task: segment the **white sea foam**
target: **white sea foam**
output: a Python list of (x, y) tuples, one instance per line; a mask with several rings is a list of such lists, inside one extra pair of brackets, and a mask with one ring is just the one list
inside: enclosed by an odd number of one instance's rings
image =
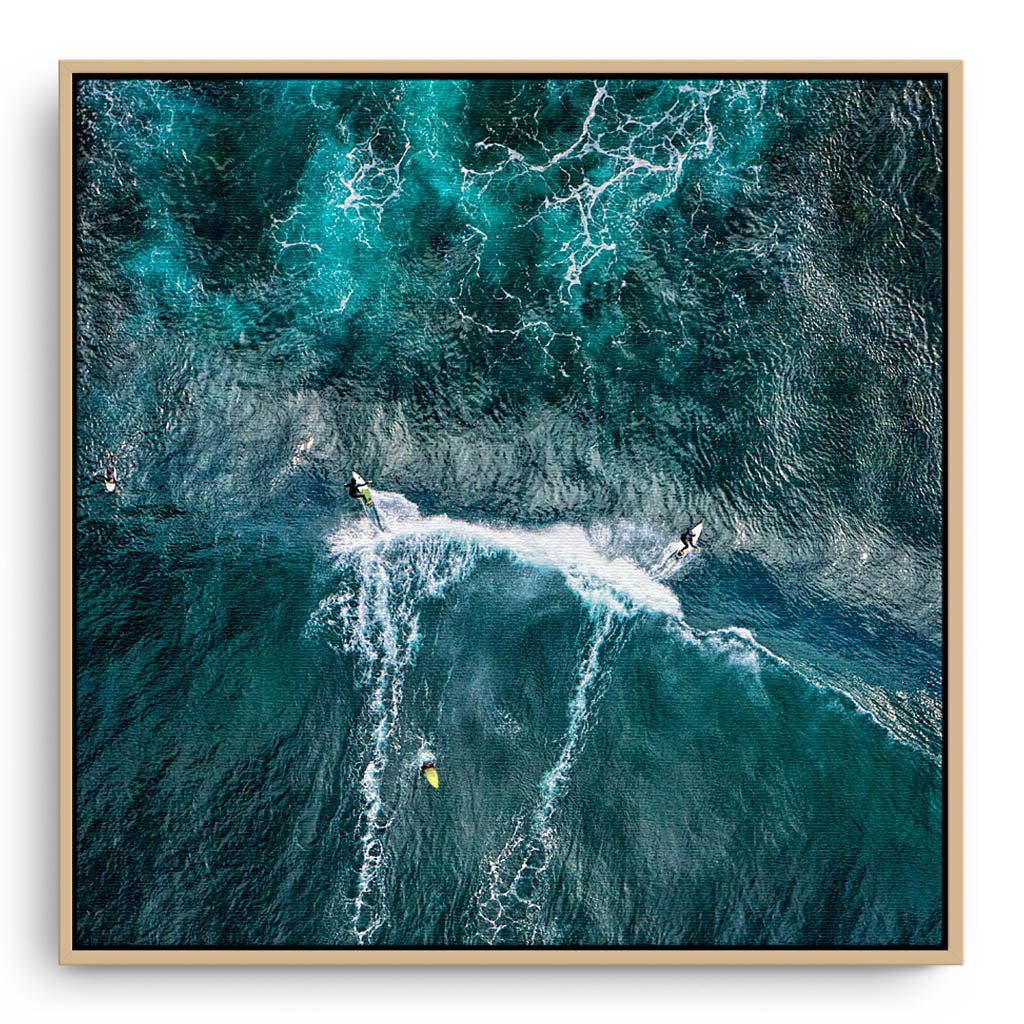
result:
[(366, 520), (354, 520), (337, 531), (329, 540), (330, 549), (340, 563), (349, 561), (355, 552), (371, 552), (381, 560), (410, 542), (423, 551), (438, 543), (464, 547), (471, 558), (504, 556), (531, 567), (558, 571), (567, 585), (589, 608), (608, 609), (623, 617), (643, 611), (659, 612), (676, 617), (682, 613), (676, 596), (670, 588), (659, 583), (629, 557), (607, 557), (581, 527), (560, 524), (535, 529), (470, 523), (449, 518), (445, 515), (421, 516), (417, 506), (400, 494), (380, 492), (374, 494), (388, 528), (382, 534)]
[(594, 623), (578, 666), (576, 684), (569, 701), (566, 727), (558, 757), (540, 779), (536, 801), (531, 813), (523, 813), (514, 820), (512, 833), (500, 851), (486, 862), (483, 879), (475, 894), (478, 938), (490, 944), (505, 940), (532, 943), (555, 940), (557, 936), (547, 933), (540, 913), (545, 891), (547, 868), (556, 845), (555, 817), (560, 796), (568, 783), (601, 693), (602, 665), (601, 655), (607, 641), (612, 640), (612, 653), (623, 637), (614, 635), (621, 620), (608, 608)]
[(346, 586), (321, 601), (306, 630), (324, 637), (331, 646), (356, 656), (360, 669), (359, 685), (368, 693), (356, 728), (356, 765), (349, 770), (357, 780), (361, 803), (357, 832), (361, 850), (354, 894), (342, 896), (355, 940), (361, 944), (369, 941), (387, 920), (388, 898), (386, 887), (387, 834), (393, 821), (393, 811), (381, 796), (385, 773), (401, 745), (401, 715), (404, 673), (414, 661), (419, 642), (419, 607), (424, 599), (440, 595), (449, 586), (464, 577), (476, 560), (473, 552), (440, 536), (425, 536), (422, 542), (380, 547), (381, 532), (365, 518), (338, 533), (331, 544), (340, 567), (346, 568)]

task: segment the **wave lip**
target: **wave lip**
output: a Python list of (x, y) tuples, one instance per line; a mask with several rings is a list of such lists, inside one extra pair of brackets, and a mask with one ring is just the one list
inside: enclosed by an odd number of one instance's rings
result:
[(682, 615), (677, 597), (670, 588), (652, 579), (648, 573), (629, 558), (605, 555), (581, 527), (561, 524), (533, 529), (463, 522), (444, 515), (421, 516), (417, 505), (398, 493), (375, 492), (375, 498), (385, 514), (389, 529), (383, 535), (365, 521), (354, 521), (337, 530), (328, 541), (331, 553), (340, 564), (357, 551), (373, 551), (381, 555), (413, 537), (420, 540), (432, 537), (465, 545), (468, 550), (482, 557), (504, 556), (537, 569), (558, 571), (567, 585), (592, 612), (603, 608), (626, 617), (648, 610), (676, 617)]

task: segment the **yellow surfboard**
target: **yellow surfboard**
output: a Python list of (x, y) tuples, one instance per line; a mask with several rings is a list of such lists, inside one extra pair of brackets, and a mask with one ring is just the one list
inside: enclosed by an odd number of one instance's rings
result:
[(437, 772), (434, 767), (428, 767), (423, 769), (422, 773), (433, 788), (439, 788), (439, 782)]

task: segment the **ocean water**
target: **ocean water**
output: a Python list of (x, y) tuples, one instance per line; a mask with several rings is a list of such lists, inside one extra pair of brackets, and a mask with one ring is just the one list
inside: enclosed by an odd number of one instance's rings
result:
[[(75, 943), (80, 946), (929, 946), (943, 942), (943, 92), (941, 80), (577, 80), (506, 79), (82, 79), (76, 89)], [(703, 544), (666, 575), (656, 570), (669, 543), (699, 519)], [(371, 481), (384, 533), (346, 495), (353, 469)], [(112, 495), (94, 475), (111, 453), (123, 485)], [(437, 761), (439, 790), (419, 776), (425, 759)]]

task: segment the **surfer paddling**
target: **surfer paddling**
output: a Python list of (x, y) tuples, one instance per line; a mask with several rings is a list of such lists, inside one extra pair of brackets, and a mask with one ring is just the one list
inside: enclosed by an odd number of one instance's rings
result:
[(102, 476), (105, 488), (108, 492), (120, 491), (121, 480), (117, 475), (116, 468), (112, 456), (109, 456), (104, 470), (97, 470), (92, 476)]
[(421, 768), (421, 773), (427, 780), (430, 785), (434, 788), (439, 788), (439, 782), (435, 763), (432, 759), (424, 762)]

